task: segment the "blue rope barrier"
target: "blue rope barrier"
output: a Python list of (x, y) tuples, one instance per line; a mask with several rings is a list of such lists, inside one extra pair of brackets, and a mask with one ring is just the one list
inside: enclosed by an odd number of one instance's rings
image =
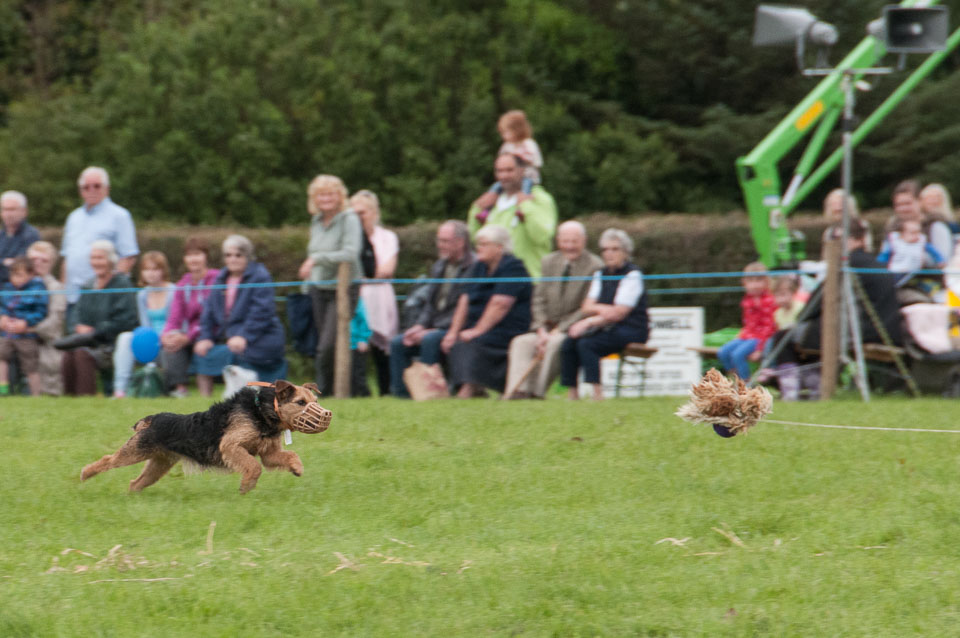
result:
[[(391, 284), (402, 285), (440, 283), (527, 283), (592, 281), (593, 275), (586, 276), (552, 277), (456, 278), (447, 279), (437, 278), (355, 279), (352, 284)], [(731, 272), (686, 273), (666, 274), (643, 274), (644, 281), (669, 281), (689, 279), (732, 278), (743, 278), (744, 272)], [(237, 289), (254, 288), (295, 288), (316, 286), (335, 287), (338, 280), (298, 281), (236, 284)], [(129, 287), (131, 288), (42, 291), (30, 291), (30, 294), (60, 295), (75, 292), (81, 294), (113, 294), (136, 293), (142, 290), (153, 291), (164, 291), (164, 287)], [(739, 291), (740, 287), (725, 287), (719, 286), (707, 288), (669, 289), (672, 292), (661, 292), (661, 294), (686, 294), (698, 292), (722, 292)], [(182, 286), (177, 289), (187, 291), (210, 290), (223, 290), (228, 288), (228, 284), (210, 284)], [(948, 270), (925, 269), (897, 275), (929, 275), (960, 274), (960, 270)], [(880, 268), (847, 268), (846, 271), (858, 274), (873, 274), (890, 273), (890, 271)], [(776, 277), (803, 274), (810, 274), (797, 270), (768, 271), (767, 276)], [(21, 291), (0, 291), (0, 297), (20, 295)], [(617, 281), (622, 279), (622, 275), (599, 277), (605, 281)], [(647, 292), (664, 291), (668, 289), (649, 289)]]

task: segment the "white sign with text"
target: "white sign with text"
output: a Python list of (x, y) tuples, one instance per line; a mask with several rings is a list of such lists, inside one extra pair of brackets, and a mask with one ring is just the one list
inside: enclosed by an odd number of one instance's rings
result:
[[(647, 360), (626, 358), (623, 368), (619, 396), (624, 397), (655, 396), (682, 396), (688, 393), (691, 386), (699, 381), (702, 375), (701, 355), (688, 349), (702, 346), (704, 330), (704, 312), (702, 307), (658, 307), (649, 309), (650, 335), (647, 344), (658, 349), (657, 353)], [(612, 355), (601, 360), (601, 380), (606, 398), (616, 396), (616, 379), (619, 360), (618, 355)], [(580, 396), (590, 396), (591, 387), (581, 381)]]

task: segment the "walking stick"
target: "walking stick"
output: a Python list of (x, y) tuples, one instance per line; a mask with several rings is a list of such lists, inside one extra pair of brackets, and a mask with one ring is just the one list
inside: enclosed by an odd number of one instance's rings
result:
[(528, 367), (520, 378), (509, 391), (502, 395), (501, 400), (510, 400), (514, 394), (521, 385), (526, 381), (533, 371), (542, 361), (544, 357), (544, 353), (540, 353), (535, 356)]

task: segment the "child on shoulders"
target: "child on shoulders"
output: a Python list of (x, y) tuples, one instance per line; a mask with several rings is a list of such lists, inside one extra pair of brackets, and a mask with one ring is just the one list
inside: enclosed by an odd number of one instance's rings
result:
[[(539, 146), (533, 138), (532, 128), (523, 110), (512, 110), (503, 114), (498, 121), (498, 130), (503, 141), (497, 155), (509, 154), (516, 156), (525, 162), (524, 177), (521, 190), (523, 194), (530, 195), (533, 185), (541, 183), (540, 170), (543, 163), (542, 155)], [(498, 181), (490, 188), (491, 192), (500, 193), (502, 188)]]

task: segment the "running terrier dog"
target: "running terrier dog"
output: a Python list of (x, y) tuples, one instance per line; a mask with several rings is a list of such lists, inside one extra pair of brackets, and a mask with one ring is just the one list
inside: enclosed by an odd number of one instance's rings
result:
[(80, 478), (84, 481), (104, 471), (147, 461), (140, 475), (130, 483), (130, 491), (140, 491), (158, 481), (180, 460), (204, 468), (216, 468), (239, 472), (241, 476), (240, 493), (245, 494), (255, 487), (262, 471), (257, 455), (267, 469), (287, 469), (298, 477), (302, 475), (303, 466), (297, 453), (281, 449), (281, 434), (286, 430), (313, 433), (324, 432), (329, 426), (333, 414), (319, 405), (314, 394), (317, 390), (316, 384), (295, 385), (279, 379), (275, 384), (250, 384), (228, 400), (213, 405), (206, 411), (183, 415), (164, 412), (142, 418), (133, 427), (135, 433), (118, 451), (84, 467)]

